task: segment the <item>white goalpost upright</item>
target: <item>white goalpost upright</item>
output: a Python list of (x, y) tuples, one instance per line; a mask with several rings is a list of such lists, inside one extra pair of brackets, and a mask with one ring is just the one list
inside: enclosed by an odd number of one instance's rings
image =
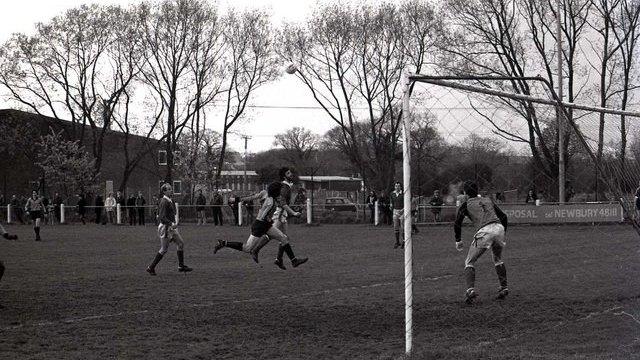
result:
[(406, 73), (403, 78), (404, 82), (404, 89), (402, 107), (403, 135), (403, 176), (404, 198), (404, 208), (403, 212), (404, 218), (404, 239), (405, 243), (404, 250), (404, 259), (405, 267), (404, 271), (405, 277), (405, 351), (408, 356), (412, 351), (412, 339), (413, 335), (412, 326), (413, 280), (412, 265), (413, 267), (412, 250), (412, 239), (411, 224), (412, 220), (411, 211), (411, 182), (410, 151), (410, 131), (411, 127), (410, 112), (410, 102), (411, 74)]

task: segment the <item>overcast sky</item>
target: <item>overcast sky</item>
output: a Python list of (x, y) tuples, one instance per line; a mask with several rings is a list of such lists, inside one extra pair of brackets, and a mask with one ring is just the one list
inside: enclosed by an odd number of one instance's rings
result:
[[(294, 76), (282, 78), (279, 82), (266, 85), (258, 90), (252, 104), (256, 107), (250, 108), (249, 119), (245, 123), (233, 125), (236, 133), (244, 133), (253, 137), (249, 142), (249, 152), (263, 151), (273, 147), (273, 136), (295, 126), (301, 126), (321, 135), (333, 126), (331, 120), (326, 117), (320, 109), (311, 109), (299, 107), (316, 107), (315, 103), (302, 84), (298, 83)], [(141, 2), (138, 0), (19, 0), (15, 1), (3, 1), (0, 17), (0, 43), (4, 43), (14, 32), (32, 33), (36, 22), (44, 22), (70, 8), (89, 3), (126, 5)], [(269, 9), (273, 15), (274, 22), (278, 24), (283, 21), (302, 21), (309, 15), (314, 5), (322, 0), (221, 0), (217, 2), (223, 9), (230, 5), (236, 8), (256, 7)], [(242, 151), (244, 144), (239, 135), (231, 134), (231, 144), (234, 149)], [(214, 120), (208, 127), (218, 131), (222, 130), (222, 122)], [(4, 100), (0, 98), (0, 108), (11, 107)]]

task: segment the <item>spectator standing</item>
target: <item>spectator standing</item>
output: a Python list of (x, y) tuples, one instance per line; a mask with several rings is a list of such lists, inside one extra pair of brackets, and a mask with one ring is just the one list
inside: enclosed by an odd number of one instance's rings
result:
[(417, 227), (416, 223), (418, 219), (418, 207), (420, 200), (421, 196), (414, 196), (411, 201), (411, 209), (412, 223), (411, 230), (412, 228), (412, 233), (419, 233), (419, 229)]
[(229, 205), (232, 209), (233, 214), (234, 218), (234, 224), (235, 226), (239, 226), (239, 217), (238, 219), (239, 212), (240, 200), (239, 196), (235, 195), (229, 197)]
[(127, 208), (128, 212), (129, 221), (129, 225), (135, 226), (137, 222), (136, 217), (136, 212), (137, 214), (136, 207), (136, 199), (135, 197), (132, 193), (127, 200), (126, 203)]
[(63, 201), (62, 202), (62, 197), (56, 192), (53, 199), (53, 209), (55, 216), (57, 222), (60, 223), (61, 219), (61, 209)]
[[(292, 208), (294, 211), (302, 213), (305, 210), (306, 206), (306, 193), (304, 188), (299, 188), (295, 198), (294, 198), (293, 202), (293, 206)], [(294, 223), (298, 223), (302, 222), (301, 218), (299, 217), (294, 217), (291, 219)]]
[(223, 200), (222, 195), (218, 192), (220, 191), (216, 190), (212, 198), (211, 204), (213, 205), (213, 217), (214, 225), (218, 225), (222, 226), (223, 224), (223, 217), (222, 212)]
[(10, 203), (12, 211), (16, 218), (21, 224), (25, 224), (22, 214), (23, 214), (22, 203), (18, 197), (14, 194), (11, 199)]
[(197, 192), (196, 203), (196, 207), (197, 225), (203, 224), (202, 225), (206, 224), (206, 215), (205, 211), (206, 199), (204, 195), (203, 194), (201, 189), (200, 188)]
[(247, 224), (252, 223), (253, 223), (254, 219), (254, 200), (249, 200), (249, 201), (245, 203), (246, 212), (247, 218)]
[(380, 195), (378, 199), (379, 203), (379, 207), (382, 211), (382, 223), (389, 225), (391, 222), (391, 213), (389, 199), (385, 194), (384, 192), (380, 192)]
[(570, 181), (567, 181), (565, 185), (565, 202), (570, 202), (572, 198), (573, 198), (575, 194), (575, 190), (572, 185)]
[(378, 200), (376, 195), (374, 191), (371, 191), (368, 196), (367, 198), (367, 202), (370, 212), (370, 223), (374, 225), (375, 217), (375, 202)]
[(105, 224), (107, 223), (102, 221), (102, 212), (105, 205), (104, 201), (101, 195), (99, 194), (98, 194), (95, 199), (94, 206), (95, 204), (95, 212), (96, 216), (95, 221), (96, 224)]
[(119, 205), (120, 205), (120, 210), (122, 219), (121, 220), (123, 223), (124, 221), (124, 212), (126, 212), (126, 200), (122, 193), (119, 191), (117, 191), (115, 199), (116, 199), (116, 206)]
[(50, 217), (50, 203), (49, 199), (45, 196), (42, 196), (43, 214), (44, 225), (45, 224), (49, 224), (53, 221)]
[(525, 200), (525, 203), (530, 203), (535, 205), (536, 201), (538, 198), (536, 193), (534, 189), (530, 189), (527, 194), (527, 196)]
[(432, 197), (430, 201), (431, 209), (432, 214), (433, 212), (434, 218), (434, 222), (439, 222), (443, 219), (441, 219), (442, 206), (444, 205), (444, 201), (440, 195), (440, 191), (439, 190), (435, 190)]
[(159, 225), (158, 212), (159, 200), (158, 196), (154, 195), (152, 199), (153, 211), (153, 216), (156, 227), (157, 226)]
[(143, 195), (142, 191), (138, 191), (138, 195), (135, 199), (135, 205), (137, 212), (138, 221), (138, 225), (145, 226), (145, 210), (146, 200)]
[(85, 195), (81, 193), (77, 195), (78, 198), (77, 209), (79, 217), (83, 225), (87, 224), (86, 223), (85, 220), (87, 201), (86, 203)]
[(109, 193), (107, 198), (105, 202), (105, 208), (106, 212), (107, 220), (109, 223), (113, 224), (117, 221), (115, 221), (115, 216), (116, 200), (112, 193)]

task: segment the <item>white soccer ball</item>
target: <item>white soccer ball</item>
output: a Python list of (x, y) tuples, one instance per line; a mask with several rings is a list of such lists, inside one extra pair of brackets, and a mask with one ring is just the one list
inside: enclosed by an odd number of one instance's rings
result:
[(297, 67), (292, 63), (285, 68), (285, 72), (289, 74), (293, 74), (297, 71)]

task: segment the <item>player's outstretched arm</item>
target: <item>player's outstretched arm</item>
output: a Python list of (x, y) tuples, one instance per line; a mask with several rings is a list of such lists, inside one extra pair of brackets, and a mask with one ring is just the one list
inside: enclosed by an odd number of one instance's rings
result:
[(260, 199), (266, 194), (266, 190), (263, 190), (259, 192), (252, 195), (247, 196), (240, 199), (242, 202), (246, 202), (255, 200)]
[(301, 215), (301, 213), (299, 212), (297, 212), (290, 208), (288, 204), (287, 206), (286, 204), (281, 207), (290, 215), (296, 217)]

